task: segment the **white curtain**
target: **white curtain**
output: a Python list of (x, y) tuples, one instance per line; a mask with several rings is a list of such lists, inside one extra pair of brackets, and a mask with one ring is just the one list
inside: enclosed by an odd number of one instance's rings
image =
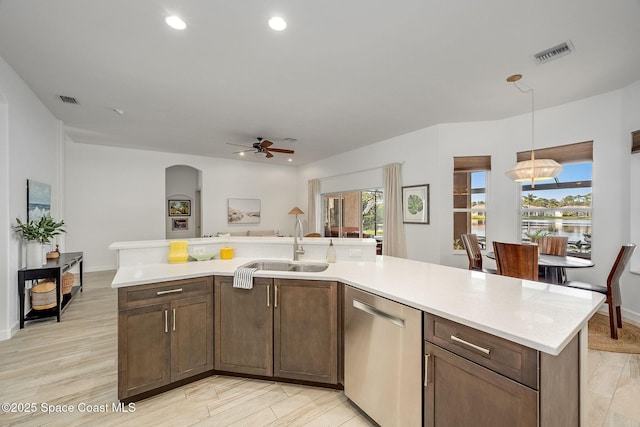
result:
[(318, 223), (321, 216), (320, 212), (321, 206), (320, 181), (319, 179), (312, 179), (308, 181), (308, 209), (307, 213), (308, 221), (308, 233), (320, 232), (320, 228)]
[(384, 236), (382, 254), (398, 257), (406, 258), (406, 244), (403, 221), (402, 206), (402, 189), (401, 164), (395, 163), (383, 167), (384, 214), (383, 224), (384, 230)]

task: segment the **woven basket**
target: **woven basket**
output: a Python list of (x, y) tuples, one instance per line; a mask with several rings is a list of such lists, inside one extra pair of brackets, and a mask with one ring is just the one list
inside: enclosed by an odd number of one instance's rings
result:
[(62, 281), (61, 290), (63, 295), (71, 293), (75, 278), (74, 277), (73, 273), (69, 272), (66, 272), (62, 277)]
[(56, 307), (57, 303), (56, 298), (56, 285), (54, 281), (45, 281), (33, 286), (31, 290), (31, 305), (34, 310), (43, 310)]

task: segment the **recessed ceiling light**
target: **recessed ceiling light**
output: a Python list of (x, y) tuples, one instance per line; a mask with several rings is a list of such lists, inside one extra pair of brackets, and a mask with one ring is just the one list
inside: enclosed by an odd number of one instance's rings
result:
[(186, 28), (186, 24), (180, 17), (173, 15), (165, 18), (165, 22), (171, 27), (178, 30), (182, 30)]
[(268, 22), (270, 28), (271, 28), (276, 31), (281, 31), (285, 29), (286, 29), (287, 25), (286, 21), (281, 17), (275, 16), (271, 18), (270, 18)]
[(240, 152), (239, 154), (240, 156), (244, 156), (246, 154), (244, 152)]
[(292, 162), (292, 158), (288, 158), (288, 162)]

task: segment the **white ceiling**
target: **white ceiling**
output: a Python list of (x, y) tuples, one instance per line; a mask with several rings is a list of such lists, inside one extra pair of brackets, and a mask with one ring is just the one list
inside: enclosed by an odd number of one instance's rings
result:
[[(530, 99), (504, 81), (509, 74), (524, 73), (523, 83), (535, 89), (537, 109), (552, 106), (617, 89), (640, 79), (640, 0), (397, 0), (54, 0), (0, 0), (0, 53), (56, 117), (63, 121), (73, 141), (235, 159), (230, 143), (251, 145), (257, 136), (272, 139), (277, 147), (296, 150), (293, 164), (282, 153), (261, 162), (300, 165), (439, 123), (500, 119), (530, 111)], [(569, 40), (575, 45), (574, 53), (543, 65), (535, 64), (531, 55)], [(172, 30), (164, 22), (165, 15), (178, 13), (189, 25), (185, 31)], [(289, 27), (281, 33), (268, 29), (267, 18), (277, 14), (286, 18)], [(62, 104), (59, 95), (76, 97), (79, 105)], [(281, 140), (288, 137), (298, 139), (294, 144)], [(124, 116), (114, 113), (114, 108), (125, 110)]]

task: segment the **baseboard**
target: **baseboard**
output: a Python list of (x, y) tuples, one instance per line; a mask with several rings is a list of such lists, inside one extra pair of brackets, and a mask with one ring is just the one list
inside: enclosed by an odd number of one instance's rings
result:
[(2, 341), (7, 340), (11, 338), (18, 332), (19, 328), (19, 323), (16, 323), (9, 329), (0, 330), (0, 341)]
[(623, 320), (633, 324), (636, 326), (640, 327), (640, 313), (622, 307), (621, 309)]
[(111, 265), (107, 266), (95, 266), (88, 268), (84, 268), (84, 272), (99, 272), (104, 271), (117, 270), (117, 267), (114, 265)]

